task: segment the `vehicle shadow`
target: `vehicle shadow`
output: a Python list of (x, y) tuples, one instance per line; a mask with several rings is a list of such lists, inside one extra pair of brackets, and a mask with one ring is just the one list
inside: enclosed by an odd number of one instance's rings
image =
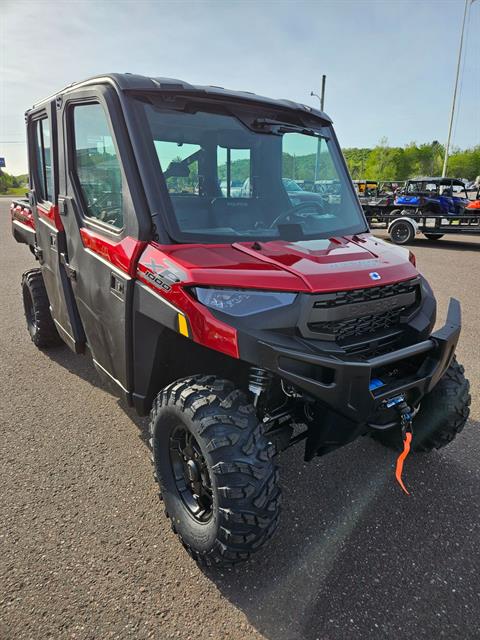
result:
[[(400, 638), (429, 638), (446, 635), (449, 640), (479, 638), (478, 595), (480, 591), (479, 530), (480, 494), (479, 441), (475, 436), (480, 424), (470, 420), (464, 431), (454, 443), (440, 452), (408, 457), (405, 467), (405, 479), (412, 495), (404, 496), (394, 478), (395, 454), (366, 437), (309, 464), (303, 462), (302, 446), (286, 451), (279, 457), (283, 502), (280, 525), (272, 540), (246, 564), (222, 571), (210, 569), (203, 571), (230, 602), (245, 613), (250, 623), (269, 640), (334, 640)], [(117, 397), (103, 377), (96, 372), (89, 357), (78, 358), (65, 347), (48, 351), (48, 356), (71, 372)], [(138, 417), (123, 401), (118, 400), (120, 406), (136, 425), (141, 439), (147, 441), (147, 419)]]
[(461, 251), (469, 251), (480, 250), (480, 243), (472, 238), (472, 242), (464, 241), (442, 239), (437, 241), (431, 241), (427, 239), (420, 238), (416, 238), (414, 242), (409, 246), (414, 250), (415, 246), (427, 248), (436, 250), (441, 249), (445, 249)]
[(138, 427), (141, 439), (147, 444), (148, 442), (148, 429), (147, 418), (139, 417), (135, 410), (131, 407), (119, 397), (118, 389), (115, 384), (108, 379), (106, 375), (102, 375), (96, 370), (91, 356), (88, 352), (83, 355), (74, 354), (67, 346), (63, 345), (56, 347), (50, 347), (42, 352), (56, 363), (75, 375), (101, 389), (116, 399), (118, 405)]
[[(480, 250), (480, 244), (478, 240), (480, 236), (472, 236), (470, 241), (464, 239), (460, 240), (454, 238), (448, 239), (445, 235), (442, 239), (435, 241), (429, 240), (421, 236), (417, 236), (413, 242), (404, 246), (414, 251), (415, 247), (419, 247), (437, 250), (445, 249), (443, 250), (471, 251)], [(388, 242), (393, 245), (386, 231), (376, 229), (372, 229), (373, 235), (387, 241)]]
[(461, 461), (468, 437), (473, 461), (480, 452), (478, 442), (472, 437), (480, 424), (469, 422), (465, 435), (443, 452), (413, 456), (406, 463), (405, 476), (412, 495), (404, 495), (393, 478), (394, 455), (367, 437), (306, 466), (302, 461), (300, 450), (292, 450), (280, 456), (284, 504), (280, 527), (270, 544), (248, 563), (220, 575), (210, 570), (208, 574), (225, 596), (245, 613), (252, 624), (270, 640), (294, 640), (380, 638), (431, 638), (446, 633), (450, 639), (476, 637), (480, 627), (477, 606), (480, 584), (478, 554), (479, 472), (474, 474)]

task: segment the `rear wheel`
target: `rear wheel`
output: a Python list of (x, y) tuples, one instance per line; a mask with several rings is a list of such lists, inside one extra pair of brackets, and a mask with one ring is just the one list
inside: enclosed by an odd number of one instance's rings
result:
[[(416, 452), (427, 452), (447, 446), (462, 431), (468, 418), (471, 399), (469, 391), (469, 382), (465, 377), (463, 367), (454, 359), (444, 375), (432, 391), (423, 398), (420, 408), (413, 421), (413, 427), (412, 450)], [(400, 451), (403, 447), (399, 428), (395, 428), (384, 431), (376, 431), (372, 434), (374, 438), (386, 446)]]
[(279, 516), (280, 498), (277, 469), (273, 461), (274, 447), (267, 439), (251, 405), (244, 394), (227, 381), (210, 376), (199, 376), (175, 382), (160, 392), (153, 404), (150, 422), (152, 460), (165, 504), (166, 514), (170, 517), (173, 530), (195, 560), (206, 565), (229, 565), (246, 559), (269, 539), (276, 528)]
[(391, 239), (395, 244), (402, 245), (410, 243), (414, 239), (415, 235), (415, 230), (411, 222), (407, 220), (401, 220), (401, 219), (393, 222), (390, 226), (389, 230), (389, 234)]
[(24, 273), (22, 277), (22, 289), (24, 309), (28, 330), (32, 340), (37, 347), (48, 347), (62, 344), (62, 341), (57, 331), (52, 317), (50, 311), (50, 305), (42, 274), (40, 269), (33, 269)]

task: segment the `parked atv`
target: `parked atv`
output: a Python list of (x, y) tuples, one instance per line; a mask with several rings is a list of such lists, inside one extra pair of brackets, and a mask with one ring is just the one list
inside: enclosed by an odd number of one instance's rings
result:
[[(403, 190), (395, 199), (394, 204), (398, 209), (398, 216), (403, 209), (407, 215), (431, 215), (457, 216), (462, 215), (469, 201), (465, 185), (461, 180), (449, 178), (418, 178), (407, 181)], [(394, 215), (395, 211), (390, 214)]]
[[(111, 74), (71, 85), (26, 112), (31, 186), (29, 201), (11, 205), (14, 238), (28, 244), (39, 265), (23, 275), (22, 290), (28, 330), (35, 345), (43, 349), (64, 342), (76, 353), (90, 352), (97, 369), (115, 386), (119, 394), (142, 415), (150, 413), (150, 442), (154, 471), (172, 527), (194, 559), (211, 566), (243, 561), (270, 539), (280, 515), (280, 492), (276, 454), (303, 440), (306, 460), (325, 454), (366, 434), (393, 449), (411, 446), (414, 451), (427, 451), (447, 445), (463, 428), (469, 415), (469, 384), (454, 356), (461, 326), (459, 302), (451, 299), (445, 325), (433, 333), (437, 303), (410, 252), (377, 240), (370, 233), (328, 116), (302, 104), (213, 87), (196, 87), (178, 80)], [(336, 182), (336, 197), (295, 202), (285, 187), (284, 178), (313, 179), (317, 158), (322, 172)], [(249, 178), (247, 193), (232, 192), (231, 184)]]

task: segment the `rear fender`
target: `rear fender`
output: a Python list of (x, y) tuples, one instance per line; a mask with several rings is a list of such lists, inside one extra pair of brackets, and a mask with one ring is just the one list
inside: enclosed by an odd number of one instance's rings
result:
[(36, 243), (35, 222), (29, 205), (23, 200), (14, 200), (10, 207), (10, 211), (12, 226), (12, 233), (14, 238), (17, 242), (29, 245), (32, 250), (34, 249)]

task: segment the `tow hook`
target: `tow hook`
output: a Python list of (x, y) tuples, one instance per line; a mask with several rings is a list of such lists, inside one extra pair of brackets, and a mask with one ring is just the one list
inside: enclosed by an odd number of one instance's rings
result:
[(399, 414), (400, 418), (400, 424), (403, 446), (403, 450), (397, 459), (395, 475), (397, 481), (404, 492), (408, 495), (410, 495), (402, 479), (403, 466), (404, 462), (410, 451), (413, 433), (412, 432), (412, 422), (413, 418), (411, 409), (405, 400), (405, 396), (400, 395), (386, 401), (384, 405), (388, 408), (395, 408)]

